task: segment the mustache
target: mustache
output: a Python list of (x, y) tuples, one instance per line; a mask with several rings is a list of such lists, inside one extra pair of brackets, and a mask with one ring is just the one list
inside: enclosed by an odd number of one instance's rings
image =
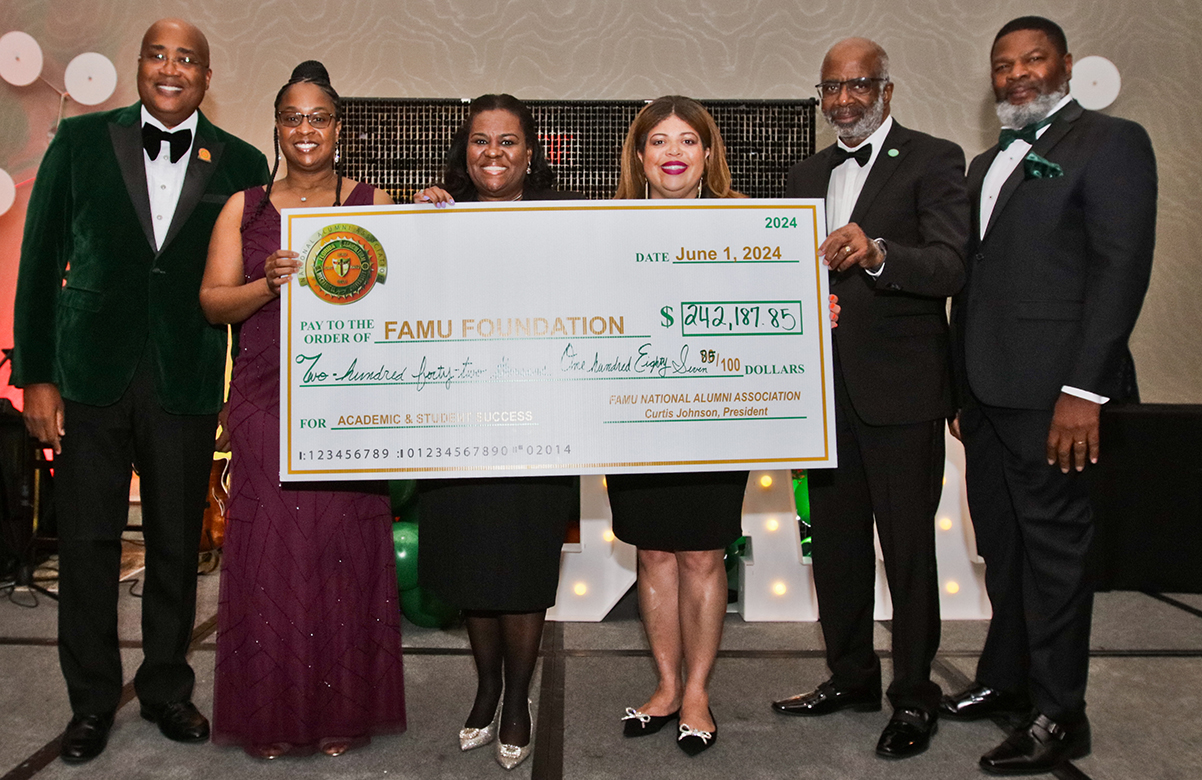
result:
[(1051, 111), (1068, 93), (1065, 85), (1051, 92), (1040, 94), (1035, 98), (1023, 104), (1017, 105), (1010, 104), (1004, 97), (996, 102), (995, 111), (1003, 127), (1019, 128), (1044, 119)]
[[(840, 106), (821, 112), (827, 123), (842, 137), (866, 137), (879, 128), (884, 119), (884, 96), (883, 91), (873, 103), (867, 106), (858, 103), (850, 106)], [(846, 123), (850, 119), (851, 125), (841, 125), (837, 123), (836, 118)], [(840, 110), (845, 112), (840, 116)]]
[(1039, 84), (1033, 79), (1028, 76), (1017, 81), (1006, 84), (1005, 92), (1008, 94), (1016, 90), (1023, 89), (1027, 90), (1034, 89), (1039, 91)]

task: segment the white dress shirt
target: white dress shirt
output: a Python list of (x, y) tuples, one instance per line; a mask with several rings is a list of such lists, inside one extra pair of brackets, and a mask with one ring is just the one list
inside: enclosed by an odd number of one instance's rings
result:
[(198, 112), (194, 112), (176, 127), (168, 129), (143, 106), (141, 110), (143, 124), (148, 123), (166, 132), (174, 132), (186, 129), (192, 131), (192, 141), (187, 152), (174, 163), (170, 160), (170, 144), (164, 141), (156, 159), (152, 160), (144, 149), (143, 154), (154, 235), (157, 249), (161, 249), (171, 225), (195, 141), (196, 130), (198, 123)]
[(855, 147), (849, 147), (841, 139), (837, 140), (837, 146), (853, 153), (868, 143), (872, 145), (871, 155), (866, 165), (860, 166), (856, 160), (850, 158), (832, 170), (828, 185), (826, 200), (828, 233), (849, 223), (852, 211), (875, 161), (881, 152), (885, 139), (893, 124), (892, 116), (886, 118), (879, 128)]
[[(1032, 145), (1021, 139), (1015, 139), (1006, 150), (1000, 150), (988, 170), (983, 182), (980, 203), (980, 233), (979, 237), (983, 239), (1001, 188), (1019, 164), (1031, 150)], [(1060, 110), (1073, 99), (1067, 94), (1047, 115), (1051, 116)], [(1039, 129), (1036, 134), (1037, 139), (1047, 131), (1050, 124)]]
[[(979, 219), (980, 225), (980, 238), (983, 239), (1002, 187), (1033, 146), (1022, 139), (1015, 139), (1006, 150), (1000, 150), (987, 172), (982, 185)], [(1082, 389), (1069, 386), (1062, 386), (1062, 392), (1101, 404), (1108, 402), (1109, 398)], [(1071, 95), (1067, 95), (1048, 113), (1049, 117), (1064, 108), (1072, 99)], [(1036, 134), (1037, 139), (1047, 131), (1050, 124), (1039, 129)]]
[[(848, 224), (858, 198), (875, 162), (883, 148), (885, 139), (893, 126), (893, 118), (889, 115), (872, 134), (854, 147), (847, 146), (841, 139), (837, 140), (838, 147), (853, 152), (868, 144), (872, 146), (870, 158), (866, 164), (862, 166), (855, 160), (850, 158), (833, 169), (828, 184), (828, 191), (826, 197), (826, 213), (828, 234), (838, 228)], [(874, 271), (864, 269), (871, 276), (879, 276), (884, 268), (883, 264)]]

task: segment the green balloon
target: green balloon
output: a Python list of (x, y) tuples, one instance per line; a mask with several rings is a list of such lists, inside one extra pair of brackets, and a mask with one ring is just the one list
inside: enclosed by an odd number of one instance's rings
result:
[(724, 565), (727, 572), (729, 573), (737, 569), (738, 559), (746, 554), (747, 536), (741, 536), (729, 545), (724, 552)]
[(403, 592), (417, 587), (418, 581), (418, 527), (416, 523), (410, 522), (395, 522), (392, 527), (396, 564), (396, 572), (398, 591)]
[(416, 587), (405, 591), (400, 594), (402, 612), (408, 620), (418, 626), (426, 628), (445, 628), (449, 626), (458, 618), (459, 610), (422, 588)]
[(416, 503), (417, 480), (392, 480), (388, 482), (391, 506), (391, 510), (394, 517), (402, 516), (402, 509), (408, 505)]
[(801, 521), (808, 524), (810, 519), (810, 510), (807, 473), (803, 470), (798, 470), (794, 472), (795, 476), (793, 482), (796, 511)]
[(395, 516), (399, 521), (416, 524), (419, 518), (419, 502), (415, 501), (411, 501), (403, 506)]

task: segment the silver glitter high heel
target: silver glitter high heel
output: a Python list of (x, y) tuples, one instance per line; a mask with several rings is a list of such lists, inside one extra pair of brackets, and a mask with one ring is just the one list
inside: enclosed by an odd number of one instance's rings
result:
[(530, 739), (526, 746), (511, 745), (498, 741), (496, 745), (496, 760), (505, 770), (512, 770), (524, 761), (530, 754), (533, 743), (535, 725), (531, 709), (532, 700), (528, 699), (528, 713), (530, 713)]
[(483, 728), (462, 728), (459, 733), (460, 751), (467, 751), (492, 743), (495, 737), (501, 713), (501, 706), (499, 702), (493, 721)]

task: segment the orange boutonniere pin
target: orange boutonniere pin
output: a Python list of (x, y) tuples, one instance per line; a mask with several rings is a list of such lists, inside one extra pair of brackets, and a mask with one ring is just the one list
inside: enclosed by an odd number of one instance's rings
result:
[(197, 155), (199, 159), (205, 162), (211, 162), (211, 156), (210, 151), (202, 147), (198, 149)]

